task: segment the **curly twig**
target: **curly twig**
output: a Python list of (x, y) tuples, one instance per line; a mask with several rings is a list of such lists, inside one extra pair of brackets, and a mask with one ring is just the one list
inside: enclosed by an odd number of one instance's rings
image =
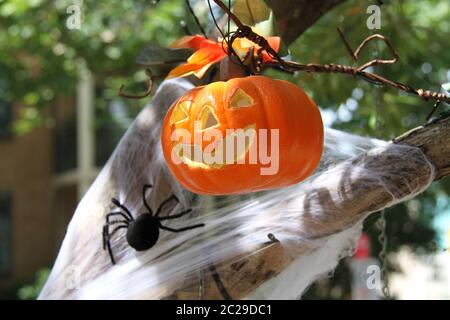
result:
[(153, 83), (154, 83), (152, 74), (151, 69), (147, 68), (145, 71), (148, 78), (147, 83), (148, 81), (148, 88), (146, 92), (140, 95), (130, 95), (123, 92), (124, 86), (125, 85), (121, 85), (118, 95), (125, 98), (132, 99), (142, 99), (150, 95), (152, 91), (153, 87)]
[(357, 61), (362, 50), (368, 43), (374, 40), (383, 40), (393, 55), (391, 59), (375, 59), (363, 64), (358, 67), (354, 67), (330, 63), (324, 65), (312, 63), (308, 64), (301, 64), (296, 62), (283, 60), (278, 54), (268, 43), (264, 38), (254, 33), (249, 26), (244, 25), (223, 3), (221, 0), (214, 0), (214, 2), (226, 12), (236, 25), (238, 29), (233, 35), (232, 40), (240, 37), (244, 37), (254, 42), (264, 49), (275, 61), (267, 62), (262, 66), (279, 68), (289, 72), (302, 71), (313, 73), (339, 73), (351, 75), (372, 83), (393, 87), (401, 91), (415, 95), (426, 101), (431, 100), (436, 101), (431, 114), (427, 117), (430, 117), (442, 101), (450, 105), (450, 98), (447, 94), (423, 89), (416, 89), (410, 86), (391, 80), (385, 78), (372, 72), (364, 71), (369, 67), (377, 65), (390, 64), (395, 64), (399, 58), (397, 53), (393, 46), (388, 39), (379, 34), (375, 34), (368, 37), (362, 41), (355, 51), (352, 50), (344, 35), (339, 28), (338, 33), (351, 57)]
[(396, 51), (388, 39), (383, 36), (379, 34), (375, 34), (368, 37), (362, 41), (355, 51), (352, 50), (343, 33), (338, 27), (337, 29), (338, 33), (350, 55), (357, 62), (361, 51), (370, 41), (379, 39), (383, 41), (391, 51), (393, 58), (388, 60), (384, 59), (375, 59), (368, 62), (359, 67), (357, 70), (362, 71), (371, 66), (383, 64), (395, 64), (398, 60), (398, 55)]

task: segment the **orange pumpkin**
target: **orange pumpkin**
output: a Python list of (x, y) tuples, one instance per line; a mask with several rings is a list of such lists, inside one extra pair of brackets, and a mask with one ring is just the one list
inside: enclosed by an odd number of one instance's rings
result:
[[(319, 163), (323, 148), (323, 126), (320, 112), (312, 99), (307, 96), (305, 92), (290, 82), (272, 79), (262, 76), (252, 76), (243, 78), (235, 78), (225, 82), (215, 82), (205, 86), (194, 88), (176, 101), (170, 108), (164, 119), (162, 131), (162, 149), (170, 170), (179, 182), (187, 189), (198, 194), (220, 195), (239, 194), (287, 186), (300, 182), (311, 174)], [(278, 162), (277, 170), (268, 170), (273, 163), (269, 164), (268, 159), (275, 161), (277, 156)], [(237, 140), (240, 132), (244, 141), (239, 148)], [(226, 145), (232, 145), (232, 149), (226, 149)], [(214, 161), (220, 158), (224, 161)]]

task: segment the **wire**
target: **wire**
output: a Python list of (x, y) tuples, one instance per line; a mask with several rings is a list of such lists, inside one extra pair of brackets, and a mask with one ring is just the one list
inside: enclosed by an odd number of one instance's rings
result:
[[(230, 14), (229, 16), (228, 14), (228, 27), (227, 31), (228, 37), (228, 43), (229, 43), (231, 35), (230, 34), (231, 18)], [(228, 7), (231, 11), (231, 0), (228, 0)]]
[(202, 34), (206, 39), (207, 37), (206, 33), (200, 22), (191, 5), (189, 0), (185, 0), (187, 6), (190, 13), (193, 17), (196, 23)]
[(215, 26), (220, 33), (223, 39), (227, 44), (228, 46), (228, 42), (227, 39), (225, 35), (219, 26), (214, 14), (212, 6), (210, 0), (206, 1), (208, 2), (209, 10), (212, 18), (215, 25)]
[[(214, 14), (210, 0), (207, 0), (208, 4), (210, 13), (216, 28), (217, 28), (221, 35), (224, 42), (227, 44), (228, 52), (224, 51), (229, 55), (232, 55), (236, 57), (238, 61), (240, 66), (242, 66), (247, 73), (250, 74), (252, 73), (246, 65), (245, 65), (229, 43), (225, 34), (224, 34), (217, 21)], [(229, 21), (231, 19), (231, 15), (229, 14), (228, 13), (228, 17)], [(235, 60), (230, 60), (233, 61), (231, 62), (236, 64)], [(230, 0), (228, 1), (230, 6), (231, 4)], [(224, 50), (223, 46), (223, 41), (222, 43), (222, 47)]]

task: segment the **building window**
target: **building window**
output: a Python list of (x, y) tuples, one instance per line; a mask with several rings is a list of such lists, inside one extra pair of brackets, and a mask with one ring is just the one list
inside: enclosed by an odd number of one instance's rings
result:
[(77, 168), (77, 133), (76, 120), (73, 116), (69, 118), (64, 120), (63, 124), (57, 127), (55, 131), (55, 140), (54, 153), (55, 161), (54, 161), (56, 173), (61, 173), (73, 170)]
[(10, 87), (9, 83), (7, 79), (8, 74), (2, 66), (0, 60), (0, 139), (6, 138), (10, 138), (12, 133), (12, 108)]
[(0, 139), (3, 138), (10, 138), (11, 136), (12, 113), (12, 104), (0, 98)]
[(0, 193), (0, 277), (7, 277), (10, 275), (12, 262), (12, 251), (11, 253), (12, 245), (12, 211), (11, 195), (8, 193)]
[(103, 99), (107, 105), (96, 108), (96, 128), (95, 137), (96, 141), (95, 146), (96, 146), (95, 155), (96, 155), (95, 164), (98, 167), (103, 167), (104, 165), (110, 157), (128, 127), (132, 121), (129, 114), (130, 112), (129, 107), (119, 100), (115, 100), (106, 102), (108, 100), (101, 96), (97, 96), (97, 99)]

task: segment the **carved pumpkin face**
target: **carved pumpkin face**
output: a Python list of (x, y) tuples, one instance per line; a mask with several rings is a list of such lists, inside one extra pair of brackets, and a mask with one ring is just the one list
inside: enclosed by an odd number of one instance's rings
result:
[[(192, 89), (172, 105), (164, 119), (162, 133), (162, 144), (164, 156), (172, 173), (183, 186), (195, 193), (217, 195), (236, 194), (287, 186), (298, 182), (309, 176), (316, 167), (321, 157), (323, 145), (323, 126), (319, 111), (315, 104), (300, 88), (286, 81), (272, 79), (261, 76), (232, 79), (226, 82), (216, 82), (205, 86)], [(265, 168), (272, 166), (267, 161), (271, 158), (277, 162), (276, 172), (269, 174), (262, 174)], [(243, 138), (240, 142), (236, 142), (238, 137)], [(232, 149), (226, 149), (232, 144)]]

